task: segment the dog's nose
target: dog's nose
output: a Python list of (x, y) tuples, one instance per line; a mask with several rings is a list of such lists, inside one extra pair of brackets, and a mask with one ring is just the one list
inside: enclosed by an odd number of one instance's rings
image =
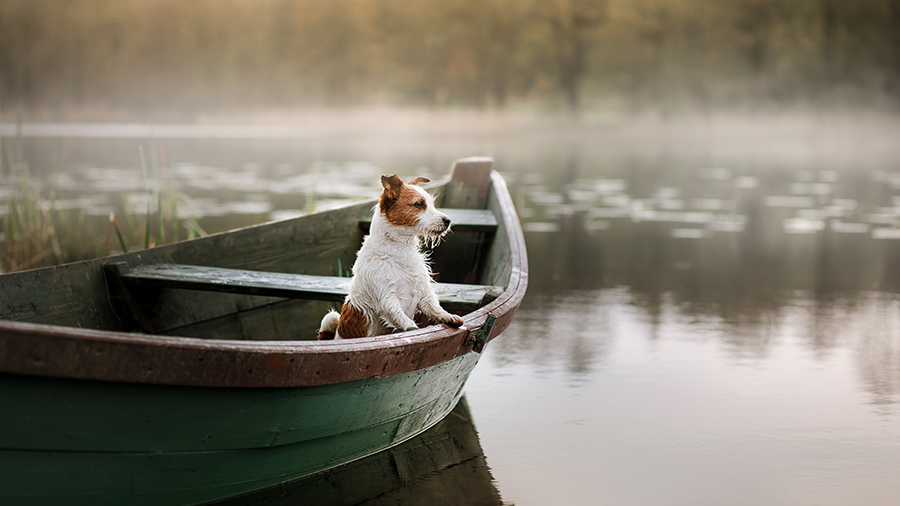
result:
[(451, 221), (448, 217), (444, 216), (442, 219), (445, 228), (449, 227), (451, 223)]

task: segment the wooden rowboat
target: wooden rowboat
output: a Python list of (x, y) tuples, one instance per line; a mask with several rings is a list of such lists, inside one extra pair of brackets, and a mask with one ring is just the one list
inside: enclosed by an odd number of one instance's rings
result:
[(509, 326), (527, 285), (527, 260), (521, 228), (505, 183), (486, 157), (458, 160), (448, 181), (432, 188), (440, 194), (439, 204), (455, 222), (452, 235), (432, 254), (442, 306), (463, 316), (465, 325), (457, 330), (440, 324), (387, 336), (338, 341), (315, 341), (317, 326), (323, 314), (346, 294), (345, 268), (351, 266), (371, 215), (372, 202), (111, 257), (0, 276), (0, 504), (193, 504), (237, 495), (316, 473), (399, 444), (439, 422), (455, 405), (484, 345)]

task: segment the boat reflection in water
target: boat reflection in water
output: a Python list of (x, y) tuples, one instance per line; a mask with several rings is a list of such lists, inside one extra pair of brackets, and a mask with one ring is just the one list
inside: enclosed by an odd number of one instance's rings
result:
[(218, 506), (266, 506), (314, 504), (318, 506), (347, 505), (496, 505), (503, 504), (489, 469), (464, 396), (450, 414), (431, 429), (398, 446), (325, 472), (245, 495), (214, 503)]

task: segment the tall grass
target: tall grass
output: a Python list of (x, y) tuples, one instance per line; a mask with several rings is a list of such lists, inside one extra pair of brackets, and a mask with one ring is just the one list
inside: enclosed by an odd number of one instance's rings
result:
[(144, 212), (139, 215), (130, 210), (126, 200), (118, 209), (110, 212), (108, 222), (97, 216), (87, 216), (84, 209), (60, 209), (57, 189), (30, 175), (28, 164), (16, 158), (15, 141), (12, 149), (6, 149), (8, 170), (0, 173), (0, 200), (6, 199), (6, 206), (0, 206), (0, 221), (2, 225), (0, 237), (0, 272), (11, 272), (146, 248), (206, 234), (195, 218), (178, 216), (178, 204), (187, 198), (175, 189), (163, 176), (155, 144), (150, 166), (147, 162), (143, 146), (139, 147), (139, 157), (145, 184), (147, 204)]
[(52, 215), (57, 211), (52, 206), (52, 202), (47, 200), (42, 194), (40, 188), (35, 186), (27, 176), (19, 178), (19, 184), (14, 187), (7, 209), (3, 217), (3, 246), (4, 256), (0, 265), (0, 269), (7, 271), (25, 269), (45, 263), (62, 262), (64, 257), (58, 231), (62, 223)]

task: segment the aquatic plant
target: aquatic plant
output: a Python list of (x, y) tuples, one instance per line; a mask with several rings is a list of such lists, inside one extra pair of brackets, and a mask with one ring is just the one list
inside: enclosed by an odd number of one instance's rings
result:
[[(28, 164), (22, 161), (14, 149), (6, 150), (8, 171), (0, 174), (0, 203), (0, 222), (2, 226), (0, 236), (0, 272), (16, 271), (102, 256), (121, 251), (134, 250), (207, 235), (195, 217), (178, 215), (179, 203), (187, 200), (187, 196), (175, 189), (161, 174), (159, 159), (152, 156), (153, 175), (142, 145), (138, 152), (146, 190), (146, 209), (140, 216), (131, 209), (126, 200), (109, 212), (107, 223), (95, 216), (88, 217), (83, 206), (59, 206), (61, 200), (55, 186), (31, 175)], [(103, 241), (96, 240), (103, 235)]]

